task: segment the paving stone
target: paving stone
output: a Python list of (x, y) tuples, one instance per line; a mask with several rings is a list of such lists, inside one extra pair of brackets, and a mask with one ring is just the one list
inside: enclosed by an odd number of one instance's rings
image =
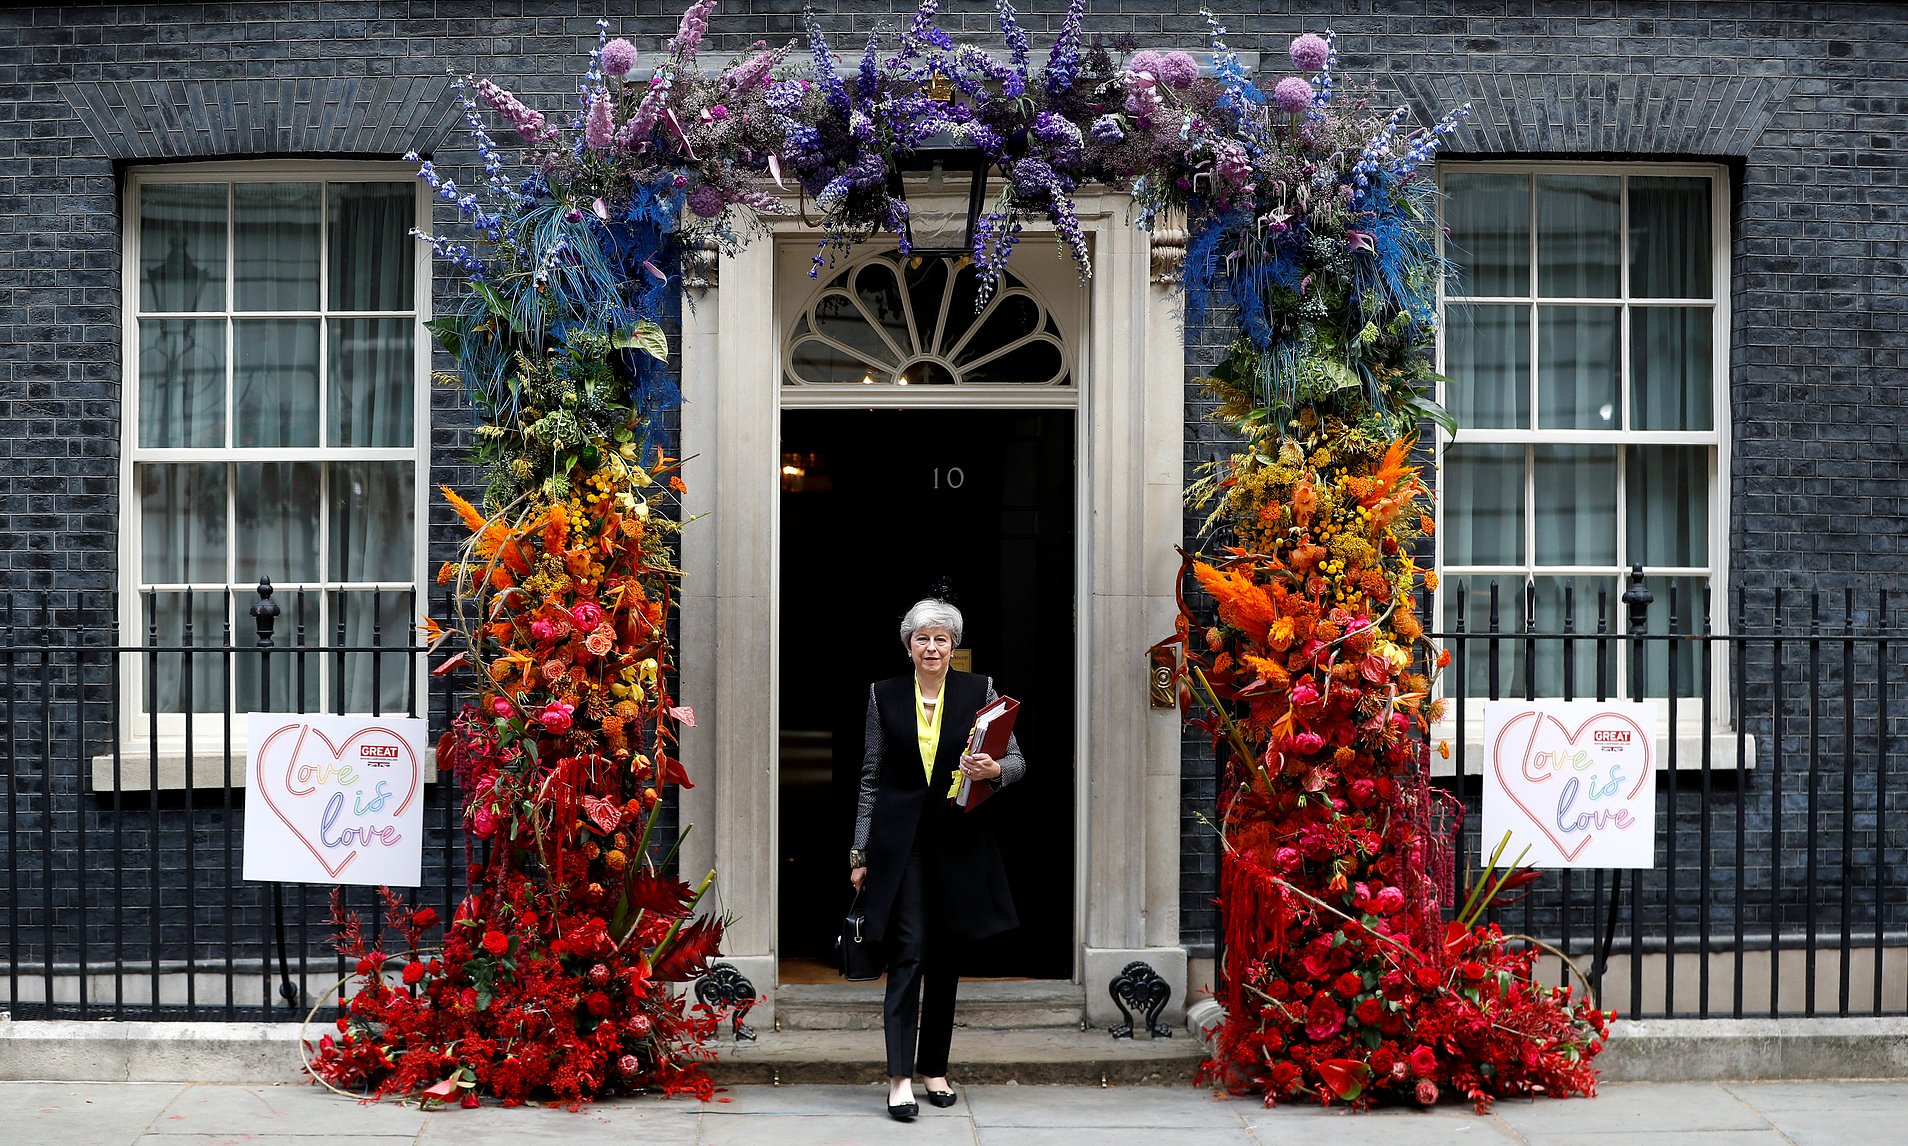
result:
[(977, 1127), (1092, 1127), (1099, 1126), (1179, 1128), (1228, 1128), (1241, 1125), (1241, 1111), (1259, 1109), (1249, 1100), (1233, 1100), (1202, 1089), (981, 1086), (966, 1092)]
[(1545, 1097), (1505, 1100), (1494, 1104), (1493, 1113), (1527, 1138), (1535, 1134), (1566, 1132), (1577, 1134), (1629, 1134), (1670, 1131), (1768, 1130), (1770, 1124), (1745, 1103), (1719, 1085), (1708, 1083), (1674, 1084), (1637, 1084), (1615, 1084), (1601, 1088), (1595, 1099), (1554, 1099)]
[(179, 1084), (89, 1084), (22, 1082), (0, 1083), (0, 1108), (6, 1109), (11, 1141), (48, 1146), (98, 1146), (133, 1141), (185, 1087)]

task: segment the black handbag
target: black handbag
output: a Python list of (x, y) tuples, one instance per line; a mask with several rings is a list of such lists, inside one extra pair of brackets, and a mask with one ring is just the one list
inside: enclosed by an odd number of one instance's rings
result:
[(846, 914), (836, 942), (836, 964), (841, 975), (851, 982), (871, 981), (880, 978), (884, 970), (879, 943), (864, 935), (865, 917), (859, 906), (860, 892), (858, 889)]

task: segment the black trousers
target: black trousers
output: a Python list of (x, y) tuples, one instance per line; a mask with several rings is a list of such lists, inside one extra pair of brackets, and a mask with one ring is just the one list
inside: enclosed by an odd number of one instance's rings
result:
[(947, 1072), (958, 983), (957, 955), (941, 924), (943, 905), (930, 903), (920, 855), (911, 853), (897, 891), (888, 926), (889, 956), (884, 1010), (887, 1068), (889, 1076), (944, 1076)]

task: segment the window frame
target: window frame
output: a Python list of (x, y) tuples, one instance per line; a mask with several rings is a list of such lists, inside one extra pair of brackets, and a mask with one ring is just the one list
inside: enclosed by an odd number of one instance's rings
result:
[[(1698, 446), (1707, 448), (1707, 566), (1645, 566), (1646, 579), (1658, 596), (1652, 615), (1666, 620), (1663, 582), (1670, 578), (1706, 579), (1711, 589), (1711, 627), (1718, 635), (1727, 631), (1731, 425), (1729, 404), (1731, 307), (1731, 186), (1729, 169), (1723, 164), (1631, 161), (1445, 160), (1437, 168), (1440, 208), (1437, 248), (1442, 257), (1448, 237), (1442, 224), (1447, 178), (1453, 174), (1499, 174), (1528, 176), (1533, 200), (1529, 238), (1527, 294), (1507, 296), (1455, 294), (1448, 276), (1439, 276), (1437, 370), (1446, 374), (1446, 317), (1451, 308), (1477, 304), (1520, 305), (1529, 313), (1527, 361), (1531, 416), (1525, 429), (1436, 429), (1435, 446), (1440, 471), (1452, 445), (1508, 445), (1524, 447), (1522, 565), (1451, 565), (1446, 561), (1444, 500), (1437, 501), (1436, 567), (1441, 583), (1432, 605), (1438, 627), (1444, 624), (1446, 597), (1458, 579), (1498, 578), (1504, 601), (1515, 601), (1519, 614), (1527, 577), (1609, 578), (1615, 591), (1610, 601), (1614, 633), (1623, 631), (1623, 612), (1617, 597), (1627, 583), (1629, 500), (1626, 446)], [(1618, 292), (1612, 297), (1545, 296), (1538, 288), (1538, 230), (1535, 200), (1538, 177), (1549, 175), (1617, 176), (1623, 179), (1618, 221)], [(1628, 430), (1633, 351), (1631, 315), (1640, 308), (1712, 307), (1710, 358), (1711, 430)], [(1539, 416), (1542, 306), (1613, 305), (1619, 312), (1618, 397), (1625, 415), (1617, 429), (1539, 429)], [(1544, 565), (1537, 563), (1533, 448), (1549, 445), (1612, 446), (1616, 454), (1616, 565)], [(1635, 298), (1631, 295), (1630, 177), (1699, 177), (1710, 181), (1710, 299)], [(1730, 711), (1726, 647), (1718, 642), (1706, 667), (1715, 723), (1727, 725)], [(1678, 701), (1678, 724), (1686, 730), (1700, 724), (1700, 699), (1686, 696)], [(1700, 601), (1680, 601), (1679, 625), (1694, 631), (1701, 625)], [(1615, 657), (1616, 699), (1630, 696), (1628, 656)], [(1466, 721), (1481, 720), (1482, 698), (1467, 698)], [(1577, 602), (1580, 632), (1585, 608), (1594, 611), (1595, 600)], [(1667, 714), (1667, 697), (1659, 692), (1648, 699)], [(1439, 382), (1438, 399), (1444, 402), (1447, 382)]]
[[(289, 160), (208, 161), (128, 168), (121, 186), (121, 365), (117, 589), (121, 644), (130, 650), (146, 643), (145, 590), (212, 585), (208, 582), (146, 584), (143, 577), (143, 531), (138, 470), (154, 463), (407, 462), (413, 466), (411, 582), (347, 582), (328, 579), (323, 557), (330, 530), (320, 529), (320, 575), (317, 581), (274, 583), (282, 613), (276, 643), (289, 646), (293, 595), (301, 589), (318, 594), (318, 618), (328, 616), (327, 594), (339, 591), (415, 592), (422, 613), (431, 583), (426, 566), (431, 465), (430, 376), (432, 345), (425, 323), (432, 317), (433, 271), (428, 246), (410, 239), (413, 264), (412, 445), (399, 447), (337, 446), (323, 443), (308, 447), (147, 447), (140, 445), (140, 321), (174, 313), (142, 311), (139, 275), (141, 266), (140, 206), (145, 188), (179, 183), (386, 182), (413, 187), (413, 225), (424, 229), (432, 222), (432, 199), (409, 163), (379, 160)], [(235, 707), (195, 703), (193, 712), (153, 713), (145, 705), (147, 657), (128, 651), (119, 660), (120, 740), (165, 758), (167, 774), (184, 767), (178, 757), (190, 732), (194, 774), (207, 755), (224, 755), (229, 727), (232, 752), (244, 748), (245, 720)], [(234, 244), (228, 196), (224, 306), (193, 315), (226, 322), (225, 397), (229, 416), (233, 403), (231, 339), (234, 318), (317, 317), (321, 320), (318, 354), (319, 416), (323, 418), (329, 387), (330, 342), (323, 324), (334, 317), (391, 317), (397, 312), (333, 310), (327, 289), (330, 212), (320, 210), (318, 307), (312, 311), (237, 311), (232, 306)], [(242, 649), (252, 643), (246, 586), (229, 581), (232, 645)], [(422, 712), (429, 678), (423, 657), (417, 657), (413, 688)], [(328, 670), (318, 673), (318, 709), (335, 712)], [(320, 622), (307, 629), (325, 640), (334, 626)], [(227, 577), (235, 576), (236, 549), (227, 547)], [(232, 522), (234, 490), (228, 481), (226, 512)], [(327, 498), (320, 493), (320, 525), (330, 512)], [(383, 639), (395, 650), (403, 645), (388, 632)], [(422, 644), (413, 627), (409, 643)], [(206, 655), (219, 656), (213, 643)]]

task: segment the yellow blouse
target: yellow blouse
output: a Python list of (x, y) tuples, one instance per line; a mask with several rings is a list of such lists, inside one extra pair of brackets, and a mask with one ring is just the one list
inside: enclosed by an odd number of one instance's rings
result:
[(930, 782), (942, 726), (942, 713), (945, 707), (945, 683), (941, 695), (930, 714), (923, 698), (918, 678), (914, 681), (914, 692), (917, 720), (917, 739), (926, 779)]

